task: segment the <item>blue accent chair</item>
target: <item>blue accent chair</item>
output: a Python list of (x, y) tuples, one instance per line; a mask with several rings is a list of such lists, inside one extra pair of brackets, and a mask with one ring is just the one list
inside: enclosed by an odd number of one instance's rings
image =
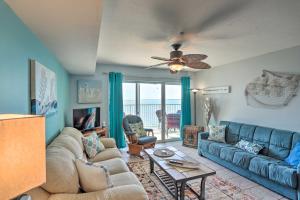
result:
[[(300, 139), (300, 133), (289, 131), (281, 130), (253, 125), (239, 123), (226, 121), (221, 121), (220, 125), (226, 125), (225, 138), (227, 143), (220, 143), (208, 140), (208, 132), (199, 132), (198, 151), (199, 155), (203, 156), (255, 182), (288, 198), (296, 200), (300, 200), (300, 164), (296, 169), (286, 163), (284, 160), (289, 154), (292, 149)], [(241, 139), (260, 144), (264, 146), (264, 149), (257, 155), (252, 154), (237, 148), (234, 145)]]
[[(130, 125), (131, 124), (139, 123), (140, 121), (143, 125), (143, 123), (142, 119), (138, 116), (134, 115), (128, 115), (123, 118), (123, 128), (126, 136), (128, 140), (128, 144), (129, 152), (130, 154), (140, 156), (140, 153), (143, 149), (148, 148), (154, 148), (156, 143), (157, 139), (154, 135), (153, 129), (148, 129), (144, 128), (145, 131), (147, 135), (148, 136), (138, 137), (136, 133), (131, 130)], [(151, 133), (151, 137), (150, 135)]]

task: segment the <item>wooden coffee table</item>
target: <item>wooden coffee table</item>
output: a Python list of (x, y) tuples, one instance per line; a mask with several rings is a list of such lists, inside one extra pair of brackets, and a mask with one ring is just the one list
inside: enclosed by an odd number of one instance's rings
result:
[[(216, 174), (216, 172), (202, 164), (199, 164), (199, 169), (190, 169), (172, 166), (173, 165), (169, 165), (165, 159), (154, 155), (153, 153), (155, 149), (144, 149), (145, 153), (149, 156), (150, 164), (150, 173), (154, 173), (168, 190), (171, 194), (176, 200), (181, 199), (179, 200), (184, 200), (185, 191), (186, 187), (192, 191), (198, 198), (202, 200), (205, 199), (205, 182), (208, 176)], [(199, 162), (186, 155), (182, 152), (173, 147), (165, 147), (175, 152), (175, 155), (166, 159), (178, 159), (191, 162), (200, 163)], [(197, 179), (201, 177), (200, 194), (193, 190), (187, 182), (191, 180)], [(154, 162), (158, 166), (160, 170), (156, 171), (154, 169)]]

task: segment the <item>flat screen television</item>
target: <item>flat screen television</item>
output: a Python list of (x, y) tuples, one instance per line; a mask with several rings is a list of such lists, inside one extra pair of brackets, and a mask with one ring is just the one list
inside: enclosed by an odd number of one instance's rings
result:
[(100, 108), (98, 107), (93, 107), (91, 108), (73, 109), (73, 126), (77, 129), (82, 131), (83, 130), (87, 130), (95, 128), (100, 126)]

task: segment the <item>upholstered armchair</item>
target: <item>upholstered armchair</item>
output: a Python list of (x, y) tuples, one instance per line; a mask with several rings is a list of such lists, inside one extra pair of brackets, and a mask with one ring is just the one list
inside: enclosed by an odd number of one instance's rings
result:
[(143, 124), (142, 120), (139, 116), (133, 115), (128, 115), (123, 118), (123, 128), (128, 142), (129, 152), (131, 154), (140, 156), (140, 152), (145, 148), (153, 148), (155, 145), (157, 139), (154, 135), (153, 129), (145, 129), (144, 127), (145, 134), (144, 136), (140, 136), (131, 129), (130, 125), (133, 124), (141, 123)]

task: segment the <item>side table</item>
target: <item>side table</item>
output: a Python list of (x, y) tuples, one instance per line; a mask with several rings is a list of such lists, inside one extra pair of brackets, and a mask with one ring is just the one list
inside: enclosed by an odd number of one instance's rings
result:
[(193, 148), (197, 148), (198, 144), (198, 134), (200, 131), (204, 131), (204, 127), (197, 126), (191, 125), (185, 125), (183, 131), (183, 146), (191, 147)]

